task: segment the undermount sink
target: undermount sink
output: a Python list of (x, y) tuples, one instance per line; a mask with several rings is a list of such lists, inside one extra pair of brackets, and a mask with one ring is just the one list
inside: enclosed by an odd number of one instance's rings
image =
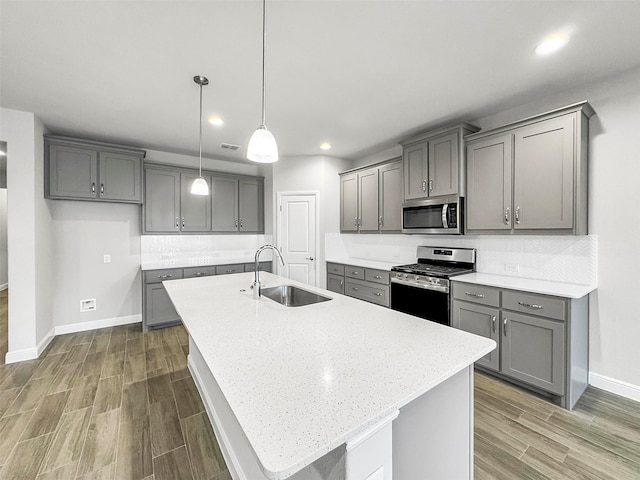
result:
[(280, 285), (282, 286), (270, 287), (261, 289), (261, 295), (262, 295), (287, 307), (295, 307), (318, 303), (331, 300), (331, 298), (315, 293), (293, 285)]

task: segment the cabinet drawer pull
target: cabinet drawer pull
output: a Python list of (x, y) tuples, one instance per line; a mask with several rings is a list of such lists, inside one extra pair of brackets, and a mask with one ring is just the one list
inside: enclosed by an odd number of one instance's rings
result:
[(375, 295), (376, 296), (380, 297), (381, 295), (382, 297), (382, 293), (378, 292), (376, 292)]
[(350, 273), (354, 275), (358, 275), (360, 273), (357, 271), (351, 271)]
[(206, 274), (203, 272), (196, 272), (192, 275), (197, 276), (202, 276)]
[(503, 330), (504, 336), (507, 336), (507, 325), (508, 319), (506, 318), (504, 318), (503, 323)]
[(492, 329), (493, 333), (496, 333), (496, 315), (492, 316)]
[(380, 279), (383, 277), (379, 275), (375, 275), (374, 278), (379, 279)]
[(232, 269), (228, 269), (230, 270), (226, 270), (226, 273), (233, 273), (236, 271)]
[(541, 305), (524, 303), (519, 301), (518, 304), (525, 307), (536, 309), (543, 309), (543, 306)]
[(476, 294), (471, 292), (465, 291), (464, 293), (469, 296), (475, 297), (478, 298), (483, 298), (486, 296), (483, 294)]
[(358, 288), (356, 287), (352, 287), (353, 292), (354, 291), (358, 291)]
[(172, 278), (172, 274), (167, 274), (163, 275), (159, 275), (157, 278), (161, 279)]

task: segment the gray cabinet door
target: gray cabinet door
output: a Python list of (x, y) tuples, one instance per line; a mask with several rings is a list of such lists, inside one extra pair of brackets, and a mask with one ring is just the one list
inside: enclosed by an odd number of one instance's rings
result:
[(237, 178), (227, 177), (217, 177), (213, 176), (211, 183), (212, 217), (212, 230), (215, 232), (237, 232), (239, 227), (238, 216), (238, 182)]
[(90, 199), (97, 198), (98, 187), (97, 182), (97, 151), (91, 149), (60, 145), (49, 145), (49, 197), (56, 197)]
[(152, 232), (175, 233), (179, 232), (180, 200), (180, 173), (168, 170), (147, 168), (145, 171), (144, 232)]
[(379, 167), (379, 231), (400, 231), (402, 227), (401, 222), (402, 215), (401, 211), (402, 203), (402, 161), (398, 161)]
[(453, 327), (487, 338), (493, 339), (498, 344), (497, 348), (477, 361), (477, 364), (492, 370), (499, 371), (500, 366), (499, 362), (500, 354), (499, 341), (500, 329), (498, 324), (500, 320), (499, 309), (474, 304), (455, 300), (453, 303), (452, 322)]
[(459, 157), (458, 146), (459, 141), (458, 132), (449, 134), (434, 138), (429, 140), (428, 153), (428, 193), (430, 197), (434, 196), (449, 195), (458, 193), (458, 161)]
[(327, 290), (337, 293), (344, 294), (344, 278), (345, 277), (333, 274), (327, 274)]
[(138, 155), (126, 154), (100, 151), (98, 154), (99, 164), (99, 198), (106, 200), (142, 203), (142, 183), (141, 179), (142, 163), (142, 157)]
[(146, 302), (145, 315), (145, 325), (148, 327), (173, 322), (180, 321), (180, 318), (175, 309), (164, 287), (161, 283), (151, 284), (146, 286), (145, 298)]
[(565, 357), (565, 323), (532, 316), (502, 311), (502, 347), (501, 370), (506, 375), (557, 394), (562, 394), (564, 387)]
[(377, 232), (379, 223), (378, 208), (378, 189), (379, 185), (378, 176), (378, 168), (376, 167), (362, 171), (358, 173), (358, 184), (359, 196), (358, 200), (359, 210), (359, 231), (364, 232)]
[(473, 142), (467, 145), (467, 185), (466, 230), (510, 230), (512, 217), (512, 134), (505, 134), (491, 137)]
[(514, 229), (568, 229), (573, 227), (574, 195), (574, 114), (559, 117), (515, 130), (514, 157)]
[(263, 189), (263, 182), (258, 180), (250, 179), (239, 179), (239, 231), (249, 233), (260, 233), (264, 232), (264, 209), (263, 200), (264, 196)]
[[(183, 232), (211, 232), (211, 199), (209, 195), (195, 195), (190, 193), (191, 185), (200, 175), (187, 173), (181, 173), (181, 208), (180, 227)], [(207, 175), (202, 176), (211, 188), (211, 177)]]
[(340, 176), (340, 203), (341, 207), (340, 218), (340, 230), (344, 232), (356, 232), (358, 229), (357, 225), (358, 211), (358, 177), (357, 173), (346, 174)]
[(416, 145), (409, 146), (404, 148), (403, 153), (404, 187), (404, 200), (424, 198), (428, 197), (427, 185), (428, 183), (428, 143), (424, 142)]

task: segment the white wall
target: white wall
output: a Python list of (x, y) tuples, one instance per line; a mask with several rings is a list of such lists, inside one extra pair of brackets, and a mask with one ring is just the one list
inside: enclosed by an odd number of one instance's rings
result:
[(0, 188), (0, 290), (7, 288), (8, 284), (8, 262), (7, 239), (7, 188)]
[(9, 321), (7, 362), (11, 362), (34, 357), (45, 347), (53, 328), (51, 305), (53, 295), (51, 278), (52, 264), (50, 247), (51, 239), (51, 218), (49, 212), (49, 202), (43, 199), (43, 180), (44, 176), (42, 136), (44, 129), (40, 121), (32, 113), (0, 108), (0, 135), (6, 142), (11, 153), (7, 167), (7, 212), (8, 274), (11, 284), (11, 294), (9, 298)]
[[(340, 185), (338, 179), (338, 173), (351, 168), (351, 163), (345, 160), (327, 156), (310, 156), (306, 157), (284, 157), (273, 165), (273, 195), (272, 200), (275, 210), (277, 192), (298, 191), (319, 191), (319, 239), (316, 266), (319, 270), (319, 286), (324, 287), (326, 283), (326, 268), (324, 246), (324, 237), (326, 233), (339, 232), (340, 204)], [(273, 232), (277, 232), (276, 215), (273, 215)]]

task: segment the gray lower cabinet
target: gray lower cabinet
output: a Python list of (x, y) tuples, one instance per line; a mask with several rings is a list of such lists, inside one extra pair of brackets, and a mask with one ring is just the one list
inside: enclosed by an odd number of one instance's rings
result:
[(399, 232), (401, 228), (402, 180), (402, 164), (401, 159), (393, 159), (383, 163), (340, 174), (341, 204), (340, 224), (342, 232), (359, 232), (366, 233), (389, 232)]
[(588, 296), (578, 299), (564, 298), (452, 281), (452, 326), (496, 341), (497, 349), (476, 362), (477, 366), (524, 386), (543, 392), (556, 399), (561, 406), (571, 410), (588, 385)]
[(587, 234), (587, 175), (588, 163), (587, 146), (589, 117), (594, 114), (589, 104), (584, 102), (493, 130), (466, 136), (467, 169), (466, 231), (470, 233), (510, 233)]
[[(215, 275), (237, 273), (247, 271), (254, 271), (255, 263), (242, 263), (238, 264), (200, 266), (168, 269), (148, 270), (143, 272), (142, 279), (143, 307), (143, 327), (145, 331), (151, 328), (159, 328), (173, 325), (181, 321), (162, 283), (162, 281), (186, 278), (196, 278)], [(266, 261), (259, 264), (259, 270), (264, 271), (271, 271), (272, 262)]]
[(349, 265), (327, 262), (327, 290), (356, 298), (380, 305), (390, 307), (390, 276), (388, 271)]
[[(259, 271), (263, 271), (272, 272), (272, 262), (270, 261), (266, 261), (262, 262), (259, 262), (258, 269)], [(255, 262), (251, 262), (249, 263), (245, 263), (244, 266), (244, 271), (247, 272), (255, 272)]]
[(142, 204), (142, 163), (145, 151), (127, 147), (65, 137), (45, 135), (45, 198), (56, 199), (80, 200)]

